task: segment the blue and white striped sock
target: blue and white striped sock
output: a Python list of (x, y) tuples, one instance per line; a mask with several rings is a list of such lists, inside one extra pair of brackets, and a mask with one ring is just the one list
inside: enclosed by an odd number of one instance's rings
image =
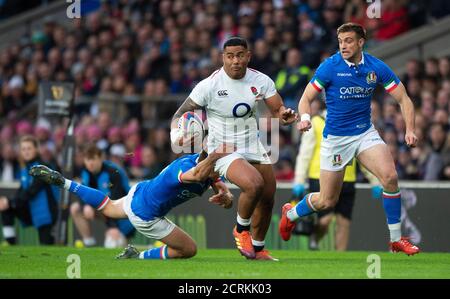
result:
[(401, 238), (401, 193), (399, 189), (395, 192), (391, 192), (383, 191), (383, 205), (386, 216), (389, 229), (391, 242), (398, 242)]
[(168, 249), (167, 245), (165, 245), (160, 247), (149, 249), (140, 253), (139, 258), (142, 259), (168, 259)]

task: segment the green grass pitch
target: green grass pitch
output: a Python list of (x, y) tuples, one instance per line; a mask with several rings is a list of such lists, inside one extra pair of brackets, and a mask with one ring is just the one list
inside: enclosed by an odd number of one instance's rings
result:
[(119, 253), (120, 249), (89, 248), (79, 249), (70, 247), (0, 247), (0, 279), (9, 278), (67, 278), (66, 273), (68, 266), (67, 257), (71, 254), (77, 254), (80, 258), (80, 273), (82, 278), (158, 278), (169, 279), (173, 278), (188, 279), (195, 278), (246, 279), (335, 278), (367, 278), (367, 270), (371, 263), (366, 260), (371, 253), (379, 255), (381, 263), (381, 278), (450, 278), (450, 253), (423, 253), (413, 256), (407, 256), (403, 254), (393, 254), (386, 252), (351, 252), (273, 251), (272, 255), (280, 259), (280, 262), (256, 261), (246, 260), (235, 250), (228, 249), (224, 250), (211, 249), (207, 250), (200, 250), (194, 258), (186, 260), (116, 260), (115, 255)]

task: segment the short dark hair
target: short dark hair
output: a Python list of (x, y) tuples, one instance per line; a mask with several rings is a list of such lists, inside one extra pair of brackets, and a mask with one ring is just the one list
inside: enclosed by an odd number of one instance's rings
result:
[(39, 143), (38, 139), (34, 136), (30, 135), (25, 135), (21, 137), (19, 143), (21, 144), (25, 142), (29, 142), (33, 144), (35, 148), (37, 148), (39, 147)]
[(339, 33), (350, 32), (355, 32), (358, 37), (361, 38), (366, 39), (366, 31), (361, 25), (354, 23), (349, 22), (342, 25), (337, 29), (337, 35), (341, 34)]
[(239, 37), (235, 36), (230, 38), (225, 42), (223, 46), (223, 49), (224, 51), (226, 47), (231, 46), (241, 46), (245, 48), (246, 49), (248, 49), (248, 44), (246, 40), (246, 39)]
[(88, 144), (84, 147), (83, 152), (84, 158), (91, 159), (93, 159), (97, 157), (102, 157), (102, 151), (94, 144)]

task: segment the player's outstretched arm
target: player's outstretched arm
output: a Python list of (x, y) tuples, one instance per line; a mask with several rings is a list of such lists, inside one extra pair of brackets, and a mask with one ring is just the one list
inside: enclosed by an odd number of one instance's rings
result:
[(281, 97), (277, 92), (275, 95), (269, 98), (267, 98), (265, 102), (267, 106), (271, 112), (272, 116), (279, 118), (281, 124), (283, 125), (287, 125), (291, 124), (297, 120), (298, 116), (298, 115), (294, 110), (285, 107)]
[[(189, 111), (193, 111), (197, 109), (202, 109), (202, 106), (201, 106), (196, 103), (190, 98), (188, 97), (178, 109), (175, 113), (172, 118), (171, 125), (171, 130), (170, 134), (171, 140), (173, 144), (179, 144), (181, 139), (183, 138), (183, 134), (179, 128), (178, 127), (178, 120), (184, 113)], [(188, 139), (185, 143), (189, 142), (189, 140)], [(183, 140), (182, 144), (184, 144), (185, 142)]]
[(235, 151), (235, 146), (228, 144), (223, 144), (218, 147), (215, 151), (211, 152), (205, 159), (200, 162), (194, 167), (182, 174), (181, 179), (182, 183), (189, 183), (202, 182), (207, 180), (210, 176), (214, 170), (214, 166), (217, 160)]
[(403, 117), (405, 121), (406, 128), (405, 137), (405, 141), (407, 145), (411, 147), (415, 147), (417, 143), (418, 139), (415, 133), (415, 121), (414, 106), (411, 100), (407, 94), (406, 90), (403, 84), (401, 82), (394, 90), (390, 92), (391, 96), (399, 103)]
[(305, 89), (299, 102), (298, 111), (299, 109), (300, 120), (298, 124), (297, 123), (297, 127), (301, 132), (308, 131), (311, 127), (311, 109), (310, 107), (312, 102), (319, 94), (319, 92), (315, 89), (311, 83), (308, 83), (308, 84)]

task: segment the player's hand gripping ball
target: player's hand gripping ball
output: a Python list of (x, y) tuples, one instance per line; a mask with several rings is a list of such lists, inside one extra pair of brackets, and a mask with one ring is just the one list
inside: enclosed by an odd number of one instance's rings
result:
[(201, 118), (195, 113), (191, 111), (187, 111), (181, 116), (178, 121), (178, 128), (180, 132), (180, 136), (182, 133), (182, 144), (186, 141), (190, 141), (196, 144), (199, 142), (201, 145), (204, 135), (204, 124)]

